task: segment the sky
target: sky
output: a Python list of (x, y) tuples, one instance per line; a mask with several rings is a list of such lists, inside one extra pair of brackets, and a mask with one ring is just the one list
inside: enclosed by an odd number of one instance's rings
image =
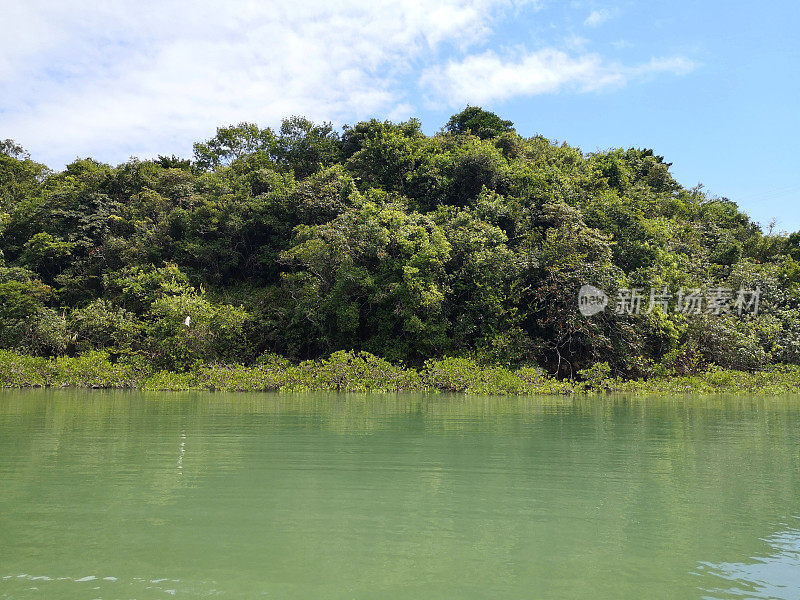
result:
[(0, 0), (4, 24), (0, 44), (0, 139), (12, 138), (29, 150), (33, 158), (58, 170), (79, 156), (116, 164), (132, 157), (191, 156), (192, 143), (213, 137), (216, 127), (246, 121), (274, 127), (286, 116), (301, 115), (338, 126), (371, 118), (402, 120), (417, 116), (427, 134), (438, 132), (451, 114), (475, 104), (513, 121), (521, 136), (543, 135), (590, 152), (617, 147), (651, 148), (670, 163), (677, 180), (687, 188), (702, 184), (709, 195), (731, 199), (767, 229), (774, 219), (777, 231), (800, 231), (800, 172), (795, 148), (800, 132), (800, 40), (795, 30), (800, 20), (800, 3), (790, 0), (756, 2), (677, 0), (666, 2), (567, 0), (298, 0), (286, 2), (247, 0), (74, 1)]

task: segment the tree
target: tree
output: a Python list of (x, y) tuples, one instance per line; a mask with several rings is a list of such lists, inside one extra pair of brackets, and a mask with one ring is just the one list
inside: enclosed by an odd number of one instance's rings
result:
[(286, 326), (292, 333), (293, 342), (301, 353), (357, 348), (395, 359), (417, 361), (443, 351), (448, 345), (443, 310), (445, 291), (445, 266), (450, 250), (446, 237), (432, 219), (373, 194), (369, 200), (323, 225), (298, 227), (294, 244), (282, 256), (282, 260), (290, 269), (283, 277), (284, 298), (289, 303)]
[(494, 138), (505, 132), (514, 131), (512, 122), (508, 120), (504, 120), (492, 112), (486, 111), (479, 107), (475, 107), (467, 106), (464, 110), (450, 117), (449, 121), (445, 126), (446, 131), (455, 135), (470, 133), (484, 139)]
[[(539, 135), (524, 139), (509, 122), (476, 106), (452, 116), (439, 134), (427, 136), (416, 119), (398, 123), (371, 120), (344, 127), (340, 136), (330, 123), (317, 124), (298, 115), (284, 120), (277, 132), (248, 122), (220, 128), (212, 139), (195, 144), (193, 162), (173, 156), (109, 165), (81, 158), (54, 174), (11, 140), (0, 141), (0, 346), (41, 354), (73, 353), (94, 348), (115, 353), (139, 353), (159, 367), (188, 368), (196, 361), (250, 361), (264, 349), (300, 358), (318, 358), (336, 350), (364, 351), (417, 364), (447, 355), (460, 355), (461, 366), (483, 361), (544, 367), (561, 377), (620, 375), (685, 372), (714, 365), (755, 370), (770, 361), (800, 363), (800, 235), (763, 231), (729, 199), (711, 197), (699, 186), (687, 190), (675, 181), (665, 160), (649, 149), (615, 148), (590, 154)], [(683, 315), (659, 308), (646, 315), (618, 315), (609, 310), (588, 319), (577, 311), (576, 293), (587, 282), (613, 295), (621, 288), (667, 289), (759, 287), (763, 297), (760, 314), (737, 319)]]
[(203, 143), (195, 143), (193, 147), (196, 166), (201, 170), (209, 170), (228, 164), (237, 159), (256, 153), (261, 153), (271, 156), (275, 155), (277, 140), (273, 131), (269, 128), (260, 129), (255, 123), (242, 122), (237, 125), (218, 128), (215, 137)]
[(277, 140), (276, 154), (278, 161), (293, 171), (295, 179), (303, 179), (315, 173), (336, 163), (340, 157), (340, 148), (339, 137), (329, 122), (318, 125), (303, 117), (294, 116), (282, 121), (280, 135)]
[(46, 305), (53, 298), (53, 289), (36, 279), (33, 273), (25, 269), (0, 267), (0, 348), (6, 348), (37, 355), (51, 355), (63, 352), (67, 342), (65, 317)]
[[(445, 267), (447, 275), (447, 291), (444, 310), (449, 327), (453, 350), (460, 352), (468, 352), (478, 347), (496, 346), (501, 337), (516, 326), (516, 312), (510, 301), (511, 283), (517, 275), (518, 265), (508, 243), (507, 235), (498, 227), (481, 220), (477, 213), (472, 209), (441, 206), (434, 215), (434, 221), (442, 230), (450, 246), (448, 261)], [(525, 354), (524, 344), (519, 347), (519, 352)]]
[(41, 192), (42, 184), (51, 172), (45, 165), (32, 161), (27, 151), (21, 146), (10, 139), (0, 140), (0, 210), (8, 210), (15, 204), (30, 198), (36, 198)]

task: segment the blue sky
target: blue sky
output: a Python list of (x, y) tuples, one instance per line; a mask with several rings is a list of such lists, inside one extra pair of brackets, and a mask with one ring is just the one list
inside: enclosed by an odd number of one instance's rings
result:
[(1, 0), (8, 25), (0, 42), (0, 138), (13, 138), (29, 149), (35, 158), (59, 169), (77, 156), (90, 156), (112, 163), (160, 154), (190, 155), (192, 142), (213, 136), (215, 127), (244, 120), (275, 126), (283, 116), (302, 114), (339, 125), (373, 117), (396, 119), (418, 116), (429, 134), (438, 130), (451, 114), (469, 104), (480, 105), (514, 121), (519, 132), (527, 136), (538, 133), (592, 151), (613, 147), (649, 147), (667, 158), (678, 180), (688, 188), (702, 182), (710, 194), (731, 198), (762, 225), (775, 218), (778, 230), (800, 230), (800, 178), (795, 147), (800, 131), (800, 43), (794, 30), (800, 21), (800, 2), (614, 2), (527, 0), (358, 0), (286, 2), (171, 0), (100, 4), (93, 1), (13, 3)]

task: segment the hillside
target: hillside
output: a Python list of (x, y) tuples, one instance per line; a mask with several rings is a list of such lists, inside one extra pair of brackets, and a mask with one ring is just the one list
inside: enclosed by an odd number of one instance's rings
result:
[[(434, 136), (422, 134), (419, 123), (362, 122), (338, 131), (294, 116), (275, 131), (247, 123), (219, 129), (215, 138), (196, 144), (193, 158), (162, 157), (110, 166), (87, 158), (53, 173), (8, 139), (0, 150), (0, 347), (38, 356), (74, 355), (94, 348), (108, 351), (113, 358), (136, 355), (157, 368), (180, 370), (213, 362), (251, 364), (267, 353), (295, 360), (324, 357), (338, 350), (362, 350), (411, 367), (442, 356), (466, 356), (486, 364), (539, 366), (559, 377), (571, 377), (596, 363), (608, 363), (613, 374), (628, 378), (695, 373), (711, 365), (753, 371), (774, 363), (800, 363), (800, 235), (766, 233), (727, 199), (712, 198), (676, 183), (664, 158), (645, 148), (590, 153), (537, 136), (525, 138), (494, 114), (472, 107), (456, 115)], [(609, 293), (609, 307), (590, 317), (578, 311), (578, 292), (587, 283)], [(643, 297), (639, 315), (623, 298), (633, 288)], [(666, 290), (665, 303), (652, 305), (650, 292)], [(689, 294), (698, 302), (686, 308)]]

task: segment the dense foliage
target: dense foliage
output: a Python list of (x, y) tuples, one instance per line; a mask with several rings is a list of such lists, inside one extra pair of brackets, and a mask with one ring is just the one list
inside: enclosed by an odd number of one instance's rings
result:
[[(663, 158), (643, 148), (590, 153), (537, 136), (522, 138), (507, 120), (470, 106), (432, 137), (422, 134), (419, 122), (362, 122), (339, 131), (298, 117), (285, 120), (278, 131), (246, 123), (218, 129), (215, 137), (194, 147), (193, 159), (131, 160), (116, 167), (81, 158), (57, 173), (38, 163), (10, 139), (0, 144), (0, 347), (35, 356), (70, 359), (103, 350), (113, 363), (147, 364), (149, 369), (190, 372), (209, 364), (259, 365), (259, 357), (280, 355), (296, 361), (326, 357), (340, 350), (370, 353), (418, 369), (432, 359), (456, 357), (489, 364), (590, 380), (598, 364), (608, 365), (602, 379), (692, 374), (714, 366), (753, 371), (774, 363), (800, 364), (800, 236), (764, 232), (732, 203), (677, 184)], [(586, 282), (611, 292), (624, 288), (759, 288), (762, 292), (759, 314), (682, 314), (660, 308), (638, 315), (605, 312), (588, 318), (577, 311), (577, 291)]]

